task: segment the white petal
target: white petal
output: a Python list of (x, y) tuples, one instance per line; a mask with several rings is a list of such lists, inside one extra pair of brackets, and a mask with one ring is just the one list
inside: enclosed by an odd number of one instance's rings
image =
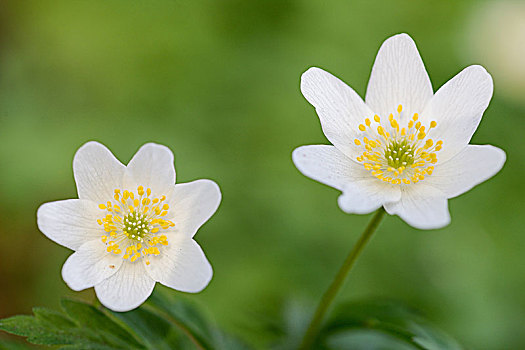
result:
[(85, 243), (73, 254), (67, 259), (62, 269), (62, 276), (64, 280), (71, 289), (78, 291), (92, 287), (116, 273), (120, 267), (123, 261), (122, 257), (111, 253), (107, 253), (106, 245), (99, 240), (94, 240)]
[(145, 189), (150, 188), (156, 193), (160, 195), (168, 193), (175, 183), (175, 179), (174, 156), (170, 149), (164, 146), (152, 143), (149, 143), (142, 146), (134, 156), (127, 166), (125, 183), (126, 189), (134, 191), (141, 184)]
[(96, 221), (105, 215), (103, 211), (99, 209), (97, 204), (88, 200), (71, 199), (46, 203), (40, 206), (37, 212), (37, 221), (39, 229), (49, 238), (59, 244), (73, 250), (77, 250), (82, 244), (88, 241), (101, 238), (104, 233), (103, 229)]
[(387, 212), (392, 215), (397, 215), (411, 226), (420, 229), (435, 229), (443, 227), (450, 223), (450, 217), (447, 200), (444, 193), (433, 187), (421, 182), (417, 184), (402, 187), (402, 191), (401, 200), (397, 202), (387, 203), (384, 206)]
[(338, 203), (341, 209), (347, 213), (364, 214), (369, 213), (377, 209), (386, 203), (400, 200), (401, 196), (400, 186), (394, 185), (381, 181), (374, 177), (371, 176), (367, 179), (359, 180), (345, 185), (343, 189), (343, 193), (338, 199)]
[(333, 146), (325, 145), (307, 145), (295, 149), (292, 154), (292, 159), (298, 170), (306, 176), (327, 185), (342, 191), (345, 184), (358, 180), (371, 178), (371, 174), (364, 169), (363, 166), (358, 164), (352, 160)]
[(462, 150), (468, 144), (480, 121), (482, 116), (490, 101), (493, 91), (493, 85), (492, 78), (483, 67), (474, 65), (466, 68), (442, 86), (431, 100), (421, 115), (421, 123), (428, 126), (433, 119), (437, 122), (437, 127), (430, 132), (428, 137), (432, 138), (434, 141), (443, 140), (443, 149), (437, 153), (438, 161), (442, 162), (448, 160)]
[(122, 312), (131, 310), (141, 305), (151, 294), (155, 286), (155, 282), (145, 270), (142, 262), (138, 261), (132, 263), (126, 260), (117, 272), (99, 284), (95, 285), (95, 291), (98, 298), (102, 304), (113, 311)]
[(87, 199), (99, 203), (105, 203), (113, 198), (114, 193), (114, 189), (121, 187), (125, 170), (125, 166), (121, 164), (107, 148), (98, 142), (91, 141), (85, 144), (79, 149), (75, 155), (73, 163), (74, 175), (77, 186), (78, 195), (80, 199)]
[(172, 193), (169, 199), (170, 212), (171, 216), (170, 219), (175, 223), (174, 231), (185, 235), (189, 237), (193, 237), (197, 231), (216, 211), (221, 201), (221, 193), (217, 184), (211, 180), (201, 179), (192, 182), (175, 185)]
[(168, 287), (184, 292), (195, 293), (199, 292), (205, 288), (211, 280), (213, 273), (212, 268), (200, 246), (192, 239), (184, 235), (173, 234), (168, 237), (169, 246), (161, 248), (161, 255), (157, 256), (148, 256), (151, 265), (145, 265), (146, 270), (155, 281), (159, 282)]
[(432, 175), (426, 178), (425, 182), (441, 190), (449, 198), (455, 197), (469, 190), (473, 187), (488, 179), (496, 174), (501, 169), (505, 162), (506, 156), (504, 151), (496, 147), (489, 145), (468, 145), (465, 149), (448, 161), (438, 165)]
[(402, 125), (416, 113), (421, 113), (433, 94), (432, 86), (429, 78), (416, 46), (411, 37), (406, 34), (400, 34), (389, 38), (382, 45), (376, 57), (367, 89), (366, 102), (371, 109), (382, 117), (386, 117), (391, 113), (396, 114), (397, 107), (401, 104), (403, 108), (401, 120)]
[(321, 69), (313, 67), (307, 70), (301, 77), (301, 90), (306, 99), (315, 107), (321, 123), (323, 131), (329, 141), (341, 151), (351, 157), (359, 153), (353, 141), (358, 136), (359, 132), (358, 126), (362, 123), (366, 117), (373, 117), (373, 113), (354, 90), (337, 78), (329, 73)]

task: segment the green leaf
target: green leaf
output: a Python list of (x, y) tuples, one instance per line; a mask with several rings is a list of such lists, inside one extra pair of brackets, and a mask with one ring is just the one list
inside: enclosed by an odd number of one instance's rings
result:
[(236, 338), (220, 330), (212, 323), (208, 319), (196, 306), (186, 301), (167, 296), (161, 292), (156, 292), (150, 298), (147, 303), (154, 310), (162, 315), (172, 323), (177, 325), (188, 336), (203, 349), (218, 350), (240, 350), (249, 349), (249, 347)]
[(62, 308), (66, 313), (78, 326), (93, 330), (105, 338), (107, 341), (116, 345), (125, 347), (126, 345), (140, 349), (145, 347), (137, 341), (132, 334), (120, 326), (99, 310), (91, 305), (73, 300), (63, 299), (61, 303)]
[(195, 345), (191, 341), (189, 337), (179, 328), (171, 324), (164, 318), (151, 311), (147, 310), (143, 307), (135, 310), (123, 313), (111, 312), (115, 317), (119, 319), (133, 329), (144, 342), (148, 349), (187, 349), (195, 349)]
[[(461, 350), (461, 346), (454, 340), (433, 326), (414, 310), (400, 304), (390, 301), (377, 300), (346, 303), (339, 306), (322, 329), (318, 341), (329, 348), (354, 349), (415, 349), (438, 350)], [(378, 347), (372, 346), (371, 338), (375, 339)]]
[(66, 350), (85, 349), (109, 350), (126, 349), (142, 350), (144, 349), (165, 350), (177, 349), (244, 350), (249, 348), (233, 337), (221, 331), (200, 312), (194, 305), (159, 295), (153, 297), (153, 301), (145, 304), (132, 311), (123, 313), (113, 312), (103, 307), (97, 308), (87, 303), (65, 299), (61, 301), (62, 312), (41, 308), (33, 308), (34, 316), (22, 315), (0, 320), (0, 329), (16, 335), (26, 337), (28, 342), (41, 345), (57, 345)]

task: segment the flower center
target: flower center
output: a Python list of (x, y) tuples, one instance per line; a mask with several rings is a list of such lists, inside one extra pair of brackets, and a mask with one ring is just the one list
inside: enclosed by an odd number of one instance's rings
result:
[(381, 118), (377, 114), (373, 118), (373, 123), (369, 118), (365, 118), (364, 123), (358, 127), (363, 136), (354, 140), (355, 145), (363, 147), (363, 153), (355, 159), (362, 164), (372, 175), (381, 180), (393, 184), (409, 184), (417, 182), (432, 174), (434, 168), (433, 164), (437, 163), (437, 153), (442, 149), (443, 141), (434, 142), (429, 136), (431, 130), (437, 126), (437, 122), (432, 121), (427, 129), (420, 121), (416, 112), (405, 127), (400, 128), (398, 121), (402, 113), (402, 108), (400, 104), (397, 109), (397, 120), (392, 113), (388, 118), (388, 123), (382, 124)]
[(143, 186), (139, 186), (136, 192), (125, 190), (115, 189), (113, 199), (104, 204), (99, 204), (99, 208), (106, 212), (105, 216), (97, 221), (99, 225), (103, 226), (106, 233), (101, 238), (107, 247), (107, 252), (122, 256), (122, 258), (134, 262), (139, 258), (146, 258), (146, 265), (150, 264), (147, 255), (160, 255), (159, 247), (169, 245), (166, 235), (160, 234), (159, 230), (166, 230), (176, 225), (172, 222), (162, 218), (168, 215), (169, 205), (165, 202), (166, 196), (152, 198), (150, 187), (145, 192)]

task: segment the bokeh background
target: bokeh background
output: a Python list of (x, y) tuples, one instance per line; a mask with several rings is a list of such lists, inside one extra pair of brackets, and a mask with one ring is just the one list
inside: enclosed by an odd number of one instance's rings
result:
[(207, 177), (220, 183), (224, 199), (218, 212), (196, 235), (216, 272), (207, 290), (192, 297), (226, 328), (252, 343), (267, 344), (272, 336), (257, 328), (279, 314), (279, 305), (286, 300), (317, 300), (371, 216), (346, 215), (336, 206), (337, 191), (302, 176), (291, 163), (291, 150), (302, 144), (327, 143), (314, 110), (299, 93), (300, 74), (313, 64), (333, 72), (363, 96), (373, 61), (381, 42), (393, 34), (406, 31), (415, 39), (436, 89), (467, 65), (482, 63), (495, 78), (495, 95), (471, 143), (493, 144), (505, 149), (509, 158), (503, 170), (494, 178), (449, 203), (453, 221), (446, 229), (419, 232), (395, 217), (387, 217), (360, 260), (338, 300), (373, 296), (395, 298), (423, 311), (430, 320), (472, 349), (525, 349), (525, 231), (524, 227), (525, 91), (525, 5), (519, 1), (419, 1), (179, 0), (130, 1), (0, 0), (0, 317), (29, 312), (33, 305), (57, 308), (62, 295), (94, 300), (92, 289), (78, 294), (69, 290), (60, 277), (60, 268), (70, 252), (47, 239), (36, 229), (36, 210), (41, 203), (77, 196), (71, 166), (74, 153), (86, 140), (102, 141), (125, 164), (143, 143), (153, 141), (167, 145), (174, 151), (179, 183)]

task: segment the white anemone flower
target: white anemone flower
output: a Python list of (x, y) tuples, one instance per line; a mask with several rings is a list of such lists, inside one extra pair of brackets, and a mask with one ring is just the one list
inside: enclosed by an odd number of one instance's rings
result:
[(368, 213), (383, 206), (389, 214), (399, 216), (411, 226), (421, 229), (441, 228), (450, 222), (447, 199), (456, 197), (496, 174), (503, 166), (506, 156), (501, 149), (488, 145), (468, 145), (492, 96), (493, 90), (492, 78), (483, 67), (476, 65), (467, 67), (445, 84), (434, 94), (430, 80), (414, 42), (407, 34), (398, 34), (386, 40), (378, 52), (367, 88), (365, 101), (350, 87), (334, 76), (319, 68), (310, 68), (301, 77), (301, 90), (306, 99), (315, 107), (325, 135), (333, 145), (310, 145), (297, 148), (293, 153), (293, 162), (303, 174), (342, 192), (337, 202), (344, 212), (361, 214)]
[(120, 163), (106, 147), (96, 142), (88, 142), (79, 149), (74, 157), (73, 168), (79, 199), (70, 199), (43, 204), (38, 210), (37, 216), (39, 229), (49, 238), (59, 244), (75, 251), (67, 260), (62, 269), (62, 277), (70, 288), (77, 291), (93, 287), (101, 303), (114, 311), (128, 311), (141, 305), (151, 294), (156, 282), (177, 290), (193, 293), (199, 292), (207, 286), (213, 274), (212, 269), (201, 248), (193, 239), (196, 232), (213, 214), (219, 206), (221, 195), (219, 188), (215, 182), (203, 179), (181, 184), (175, 184), (174, 156), (167, 147), (151, 143), (146, 144), (139, 149), (127, 166)]

